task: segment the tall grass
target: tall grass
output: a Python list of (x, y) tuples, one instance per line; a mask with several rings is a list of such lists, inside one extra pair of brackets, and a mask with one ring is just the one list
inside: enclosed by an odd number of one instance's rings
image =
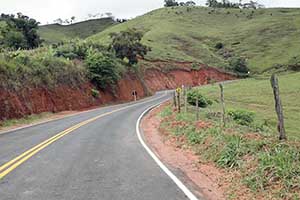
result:
[(191, 146), (200, 157), (202, 161), (214, 162), (219, 167), (231, 171), (238, 171), (241, 176), (236, 177), (238, 183), (240, 180), (245, 186), (249, 187), (252, 191), (253, 196), (262, 196), (274, 199), (300, 199), (300, 144), (296, 142), (285, 143), (281, 143), (271, 135), (255, 132), (255, 129), (250, 124), (242, 125), (237, 121), (228, 117), (227, 128), (221, 128), (219, 118), (204, 119), (208, 112), (212, 112), (210, 108), (202, 110), (201, 118), (205, 120), (200, 121), (207, 124), (201, 128), (197, 128), (198, 123), (195, 118), (195, 114), (192, 108), (188, 113), (178, 113), (170, 112), (172, 107), (168, 106), (162, 111), (161, 117), (163, 117), (163, 128), (175, 137), (180, 137), (184, 136), (186, 139), (186, 144)]

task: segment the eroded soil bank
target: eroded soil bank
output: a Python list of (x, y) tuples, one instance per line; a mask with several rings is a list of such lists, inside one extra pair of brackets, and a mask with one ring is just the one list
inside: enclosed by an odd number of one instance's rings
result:
[(173, 89), (177, 87), (181, 87), (182, 85), (187, 86), (196, 86), (208, 84), (210, 83), (223, 81), (236, 79), (237, 78), (233, 75), (225, 72), (216, 68), (205, 66), (207, 65), (197, 65), (196, 68), (198, 69), (193, 69), (194, 64), (190, 62), (175, 62), (157, 61), (153, 61), (151, 64), (152, 67), (145, 70), (144, 74), (145, 74), (144, 78), (147, 86), (152, 91), (156, 91), (168, 89)]
[(233, 75), (225, 73), (214, 68), (202, 67), (198, 70), (191, 70), (191, 63), (184, 63), (176, 62), (171, 64), (176, 67), (168, 71), (164, 70), (165, 62), (159, 61), (150, 63), (153, 67), (145, 69), (143, 81), (134, 74), (127, 75), (119, 81), (114, 91), (110, 88), (100, 92), (99, 98), (93, 97), (92, 93), (93, 85), (89, 83), (81, 84), (77, 86), (60, 85), (53, 88), (39, 87), (25, 87), (17, 91), (9, 91), (0, 88), (0, 121), (3, 120), (15, 118), (20, 118), (32, 114), (38, 114), (44, 112), (57, 112), (69, 110), (79, 110), (110, 103), (130, 101), (133, 99), (132, 94), (133, 89), (137, 91), (139, 98), (146, 96), (149, 92), (155, 92), (160, 90), (171, 89), (184, 85), (189, 86), (196, 86), (206, 84), (212, 81), (219, 81), (236, 79)]
[(75, 87), (73, 87), (66, 85), (60, 85), (54, 88), (24, 88), (18, 91), (14, 91), (0, 90), (0, 120), (19, 118), (32, 114), (36, 114), (44, 112), (57, 112), (69, 110), (80, 110), (109, 103), (130, 101), (133, 99), (131, 91), (136, 90), (141, 98), (145, 96), (145, 90), (140, 80), (135, 75), (128, 75), (121, 80), (120, 80), (114, 91), (111, 89), (99, 91), (100, 93), (98, 98), (93, 97), (92, 93), (93, 85), (89, 83), (82, 84)]

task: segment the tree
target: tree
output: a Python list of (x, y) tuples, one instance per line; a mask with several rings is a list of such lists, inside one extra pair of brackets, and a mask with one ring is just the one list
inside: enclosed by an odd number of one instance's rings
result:
[(236, 58), (232, 58), (230, 61), (230, 65), (233, 69), (235, 71), (239, 73), (245, 74), (249, 73), (249, 69), (247, 65), (246, 59), (245, 58), (241, 58), (240, 57)]
[(237, 3), (233, 3), (228, 0), (223, 0), (220, 2), (216, 0), (207, 0), (206, 6), (207, 5), (208, 7), (219, 8), (239, 8), (239, 4)]
[(248, 3), (247, 3), (240, 5), (244, 8), (254, 9), (263, 8), (264, 6), (264, 5), (257, 3), (259, 2), (253, 1), (252, 0)]
[(209, 7), (218, 7), (219, 2), (218, 4), (217, 0), (207, 0), (206, 6), (207, 5)]
[(32, 49), (38, 47), (41, 43), (42, 41), (39, 36), (37, 32), (39, 23), (36, 20), (22, 14), (23, 13), (18, 13), (16, 18), (16, 16), (15, 15), (11, 15), (1, 14), (0, 21), (4, 22), (6, 23), (5, 27), (5, 31), (2, 26), (1, 34), (4, 39), (3, 39), (6, 47), (16, 49)]
[(0, 21), (0, 46), (4, 44), (3, 43), (5, 40), (5, 35), (8, 30), (7, 23), (3, 21)]
[(163, 6), (168, 7), (179, 6), (179, 3), (174, 0), (165, 0), (165, 5)]
[(119, 23), (123, 23), (128, 21), (128, 19), (121, 19), (118, 18), (114, 20)]
[(110, 46), (110, 49), (114, 50), (115, 53), (118, 58), (122, 59), (127, 58), (130, 65), (134, 65), (134, 64), (138, 63), (138, 57), (140, 57), (144, 58), (144, 57), (147, 53), (147, 52), (151, 50), (150, 48), (146, 46), (141, 43), (141, 40), (143, 36), (143, 33), (134, 29), (129, 29), (125, 31), (121, 31), (120, 33), (111, 33), (110, 35), (112, 39), (112, 42)]
[(106, 12), (105, 15), (109, 18), (113, 18), (113, 14), (110, 12)]
[(197, 4), (193, 1), (188, 1), (184, 4), (187, 6), (195, 6)]
[(54, 20), (54, 23), (61, 24), (59, 25), (63, 24), (63, 20), (61, 18), (57, 18), (59, 19)]
[(73, 24), (76, 18), (77, 17), (73, 16), (71, 18), (71, 24)]
[(69, 19), (65, 19), (63, 23), (67, 24), (71, 24), (70, 23)]
[(21, 32), (14, 31), (10, 31), (5, 35), (4, 46), (9, 47), (15, 49), (22, 49), (27, 46), (26, 38), (24, 36)]

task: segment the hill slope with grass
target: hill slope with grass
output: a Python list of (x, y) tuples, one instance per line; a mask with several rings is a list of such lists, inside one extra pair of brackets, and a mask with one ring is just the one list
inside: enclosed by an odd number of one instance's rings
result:
[(84, 39), (90, 36), (98, 33), (115, 24), (116, 22), (110, 18), (103, 18), (101, 19), (97, 19), (85, 21), (68, 25), (53, 24), (41, 26), (39, 29), (39, 35), (40, 33), (42, 39), (44, 39), (47, 44), (57, 43), (63, 41), (69, 40), (75, 38), (79, 38)]
[[(122, 24), (111, 27), (100, 33), (89, 37), (90, 40), (97, 41), (108, 44), (109, 40), (109, 33), (122, 31), (128, 28), (135, 28), (144, 31), (145, 35), (142, 41), (147, 45), (151, 46), (153, 51), (148, 54), (147, 58), (152, 59), (172, 60), (181, 61), (194, 61), (218, 67), (228, 67), (229, 63), (227, 59), (233, 56), (246, 58), (252, 72), (259, 73), (268, 70), (283, 68), (281, 65), (287, 65), (293, 57), (300, 55), (300, 40), (297, 39), (300, 32), (300, 9), (284, 9), (280, 8), (272, 9), (262, 9), (254, 10), (246, 9), (242, 10), (238, 9), (215, 9), (203, 7), (174, 7), (172, 8), (164, 8), (156, 10)], [(217, 43), (221, 43), (225, 46), (220, 49), (215, 48)]]
[[(271, 84), (269, 79), (251, 78), (253, 79), (249, 79), (225, 84), (225, 100), (226, 106), (229, 111), (234, 109), (243, 110), (254, 112), (256, 123), (262, 125), (272, 127), (271, 133), (277, 134), (277, 116), (275, 110), (273, 92), (271, 88)], [(300, 140), (298, 135), (300, 128), (298, 125), (298, 121), (300, 117), (300, 103), (296, 100), (299, 98), (300, 90), (299, 86), (300, 82), (300, 73), (294, 73), (281, 75), (279, 77), (280, 90), (284, 112), (286, 129), (289, 139), (293, 140), (296, 139)], [(218, 85), (213, 86), (209, 85), (198, 89), (204, 95), (217, 102), (219, 102), (220, 90)], [(218, 103), (214, 103), (212, 107), (209, 108), (210, 111), (221, 112), (221, 108)]]

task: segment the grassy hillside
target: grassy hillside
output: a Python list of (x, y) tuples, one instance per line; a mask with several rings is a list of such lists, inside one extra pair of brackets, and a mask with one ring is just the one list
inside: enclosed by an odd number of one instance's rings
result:
[(39, 34), (40, 34), (42, 39), (43, 39), (49, 44), (53, 43), (57, 43), (61, 41), (68, 40), (75, 38), (83, 38), (83, 39), (100, 32), (111, 26), (112, 26), (116, 23), (110, 18), (105, 18), (101, 19), (90, 20), (82, 22), (81, 22), (70, 25), (66, 25), (54, 24), (42, 26), (39, 29)]
[[(248, 79), (243, 81), (233, 82), (225, 85), (225, 98), (227, 109), (246, 109), (255, 112), (256, 123), (261, 124), (265, 123), (272, 129), (272, 133), (277, 134), (276, 126), (277, 124), (277, 118), (275, 110), (274, 98), (269, 79)], [(300, 139), (299, 134), (300, 128), (298, 124), (300, 117), (300, 104), (299, 100), (300, 88), (299, 89), (300, 81), (300, 73), (294, 73), (279, 76), (279, 80), (281, 96), (284, 109), (286, 129), (289, 139)], [(217, 85), (213, 86), (207, 86), (198, 89), (205, 95), (214, 100), (218, 100), (220, 95), (219, 87)], [(211, 109), (215, 111), (221, 111), (221, 106), (216, 102)]]
[(191, 94), (197, 94), (198, 92), (213, 101), (213, 105), (200, 109), (200, 122), (196, 118), (196, 110), (194, 106), (189, 105), (186, 112), (179, 113), (174, 111), (173, 105), (167, 105), (161, 114), (162, 122), (160, 127), (164, 136), (179, 147), (191, 149), (200, 157), (200, 163), (215, 163), (216, 167), (226, 169), (223, 173), (230, 174), (230, 178), (226, 181), (226, 174), (223, 180), (226, 184), (230, 182), (234, 183), (225, 191), (226, 199), (241, 199), (241, 195), (245, 199), (284, 199), (295, 200), (300, 198), (300, 145), (299, 128), (298, 124), (300, 117), (300, 109), (299, 98), (300, 90), (299, 86), (300, 82), (300, 73), (280, 75), (279, 80), (281, 94), (284, 111), (288, 141), (283, 142), (278, 140), (279, 135), (276, 129), (276, 114), (274, 110), (274, 101), (269, 79), (250, 79), (233, 82), (225, 84), (226, 125), (225, 127), (221, 128), (221, 119), (220, 90), (217, 85), (211, 85), (188, 91), (188, 97)]
[[(187, 8), (185, 7), (178, 7), (174, 8), (164, 8), (156, 10), (122, 24), (109, 28), (104, 31), (89, 38), (94, 41), (98, 41), (102, 43), (109, 43), (109, 32), (117, 32), (129, 28), (137, 28), (145, 31), (144, 43), (152, 47), (153, 51), (147, 56), (151, 59), (163, 59), (197, 61), (214, 66), (223, 67), (228, 65), (228, 61), (224, 58), (224, 54), (231, 54), (248, 58), (248, 62), (253, 72), (261, 72), (278, 64), (286, 64), (291, 58), (300, 54), (300, 40), (297, 39), (300, 33), (300, 9), (268, 9), (250, 10), (228, 9), (218, 9), (214, 10), (210, 8), (200, 7)], [(222, 42), (225, 46), (225, 52), (216, 50), (215, 46), (217, 42)]]

